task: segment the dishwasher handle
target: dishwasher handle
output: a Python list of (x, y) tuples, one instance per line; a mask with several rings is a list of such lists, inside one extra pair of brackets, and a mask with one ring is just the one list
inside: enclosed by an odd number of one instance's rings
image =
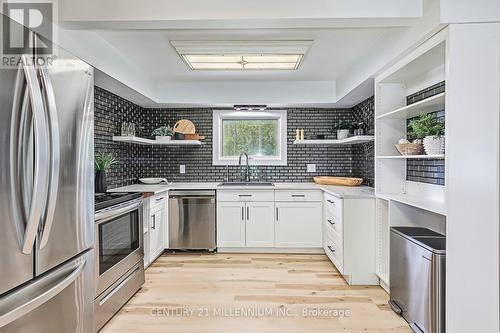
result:
[(211, 190), (204, 191), (200, 191), (196, 190), (198, 191), (171, 191), (169, 192), (169, 196), (170, 198), (189, 197), (199, 197), (203, 198), (206, 197), (211, 198), (215, 198), (215, 191)]

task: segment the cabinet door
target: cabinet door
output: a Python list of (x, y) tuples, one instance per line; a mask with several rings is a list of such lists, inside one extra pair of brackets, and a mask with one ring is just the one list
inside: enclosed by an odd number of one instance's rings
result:
[(275, 247), (275, 236), (274, 231), (275, 227), (274, 222), (274, 202), (248, 202), (246, 205), (246, 247)]
[(152, 262), (155, 259), (165, 250), (164, 242), (166, 222), (166, 205), (162, 205), (155, 208), (150, 211), (150, 218), (149, 241), (149, 257)]
[(280, 202), (276, 204), (276, 221), (275, 225), (276, 231), (276, 247), (287, 248), (322, 248), (322, 202)]
[(245, 203), (235, 202), (219, 202), (217, 205), (217, 247), (245, 247), (245, 207), (246, 209)]

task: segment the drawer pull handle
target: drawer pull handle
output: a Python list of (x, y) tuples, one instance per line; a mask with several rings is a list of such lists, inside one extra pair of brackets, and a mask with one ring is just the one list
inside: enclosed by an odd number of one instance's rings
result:
[(248, 194), (245, 195), (241, 194), (240, 193), (239, 197), (252, 197), (252, 195)]
[(302, 198), (306, 196), (302, 194), (298, 195), (300, 194), (293, 194), (290, 196), (295, 197), (302, 197)]
[(331, 225), (335, 225), (335, 221), (334, 223), (333, 221), (329, 219), (328, 221)]
[(335, 253), (335, 248), (334, 250), (331, 246), (327, 246), (329, 250), (333, 253)]
[(161, 197), (163, 198), (158, 198), (154, 199), (157, 201), (155, 202), (159, 202), (163, 200), (165, 198)]
[(335, 202), (331, 200), (327, 199), (327, 203), (328, 202), (332, 204), (335, 205)]

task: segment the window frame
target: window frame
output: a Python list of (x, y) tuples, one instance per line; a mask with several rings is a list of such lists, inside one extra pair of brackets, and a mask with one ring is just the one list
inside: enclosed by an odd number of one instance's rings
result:
[(263, 166), (267, 165), (272, 166), (287, 166), (287, 110), (244, 111), (224, 110), (213, 110), (213, 147), (212, 151), (213, 159), (213, 165), (238, 165), (238, 157), (222, 157), (223, 131), (223, 127), (222, 122), (227, 119), (232, 120), (254, 120), (273, 119), (278, 120), (278, 157), (253, 156), (249, 156), (249, 165)]

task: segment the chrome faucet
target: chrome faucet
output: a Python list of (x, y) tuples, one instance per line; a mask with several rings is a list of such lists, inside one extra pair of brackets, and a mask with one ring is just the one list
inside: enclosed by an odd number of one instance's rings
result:
[(239, 166), (241, 166), (242, 158), (243, 155), (245, 155), (246, 159), (246, 167), (244, 179), (245, 182), (250, 182), (249, 164), (249, 157), (247, 153), (246, 152), (242, 152), (239, 156)]

